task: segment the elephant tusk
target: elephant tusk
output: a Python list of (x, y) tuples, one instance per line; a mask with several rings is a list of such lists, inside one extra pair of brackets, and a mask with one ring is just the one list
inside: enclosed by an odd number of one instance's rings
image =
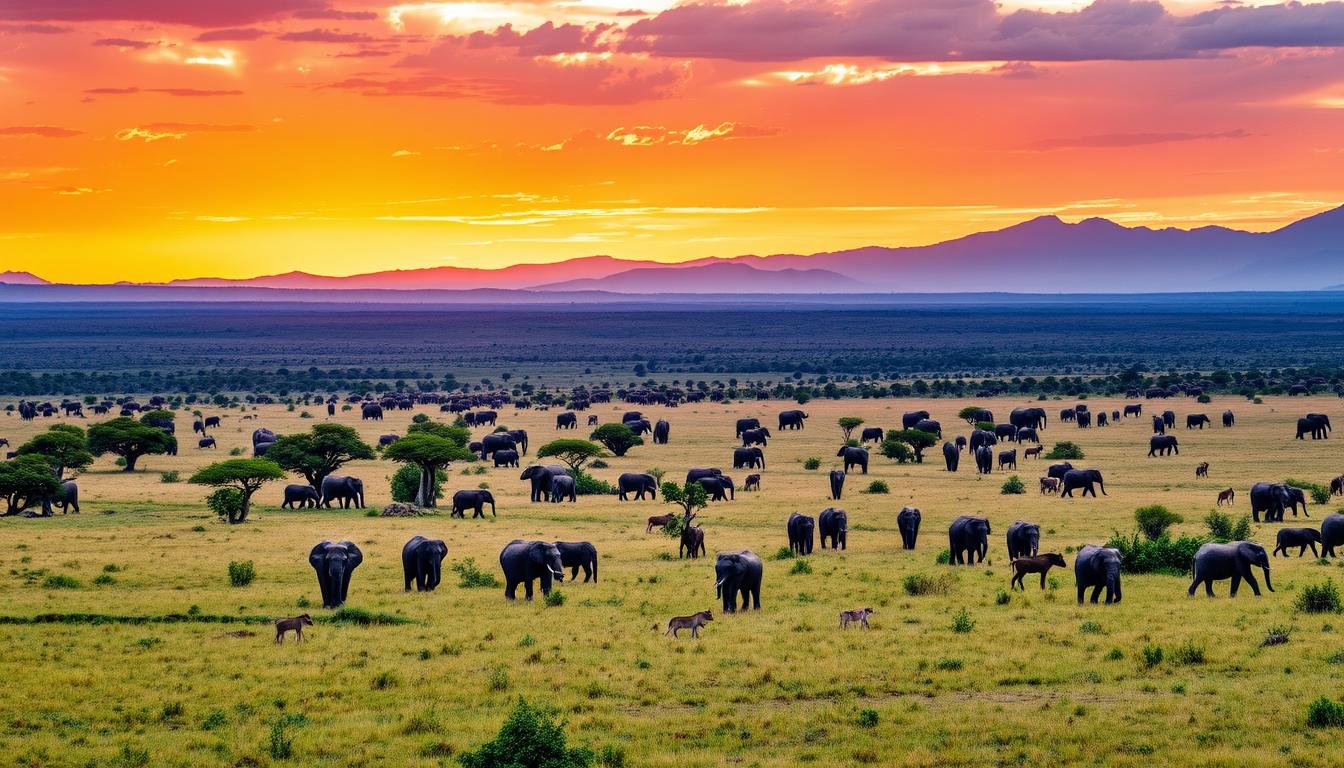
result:
[(556, 571), (552, 568), (552, 572), (555, 576), (559, 577), (563, 577), (563, 571)]
[(726, 579), (727, 578), (723, 579), (720, 579), (716, 584), (716, 589), (720, 587)]

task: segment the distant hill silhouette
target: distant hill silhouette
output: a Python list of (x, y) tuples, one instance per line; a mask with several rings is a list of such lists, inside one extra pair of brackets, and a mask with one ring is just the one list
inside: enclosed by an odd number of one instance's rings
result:
[(10, 271), (0, 272), (0, 283), (14, 285), (46, 285), (50, 282), (28, 272)]

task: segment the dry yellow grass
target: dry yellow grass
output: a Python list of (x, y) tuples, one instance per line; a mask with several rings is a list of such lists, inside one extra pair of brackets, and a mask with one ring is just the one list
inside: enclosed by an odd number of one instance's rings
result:
[[(787, 543), (783, 523), (792, 511), (815, 515), (828, 505), (826, 476), (841, 438), (835, 419), (849, 414), (890, 429), (906, 410), (928, 408), (950, 436), (967, 430), (954, 414), (969, 401), (857, 400), (811, 402), (805, 431), (774, 433), (760, 493), (742, 493), (701, 513), (710, 559), (676, 561), (676, 540), (644, 532), (644, 519), (671, 507), (588, 496), (571, 505), (530, 504), (515, 468), (465, 476), (454, 466), (448, 491), (487, 482), (500, 501), (497, 520), (371, 519), (358, 510), (279, 511), (282, 482), (264, 488), (248, 524), (230, 528), (211, 517), (198, 486), (160, 483), (159, 471), (189, 472), (248, 445), (256, 425), (291, 434), (315, 423), (277, 405), (226, 414), (217, 452), (184, 447), (178, 457), (147, 457), (136, 474), (118, 473), (107, 456), (79, 479), (84, 513), (47, 520), (0, 519), (0, 615), (81, 612), (145, 616), (188, 612), (282, 617), (302, 612), (300, 600), (320, 602), (306, 551), (323, 538), (354, 540), (367, 559), (352, 581), (350, 605), (411, 618), (404, 626), (315, 626), (304, 645), (273, 645), (271, 627), (210, 624), (1, 626), (4, 714), (0, 753), (19, 765), (139, 764), (162, 765), (268, 765), (270, 726), (284, 713), (304, 715), (291, 727), (296, 762), (325, 765), (436, 765), (491, 736), (519, 694), (562, 710), (573, 742), (622, 747), (629, 765), (991, 765), (1338, 765), (1341, 735), (1305, 727), (1307, 702), (1344, 693), (1330, 657), (1344, 650), (1334, 617), (1293, 613), (1296, 590), (1340, 572), (1306, 558), (1274, 561), (1275, 594), (1186, 598), (1187, 578), (1129, 575), (1120, 606), (1075, 605), (1072, 571), (1054, 572), (1060, 587), (1042, 593), (1033, 582), (1003, 606), (994, 597), (1009, 584), (1002, 533), (1017, 518), (1042, 525), (1042, 551), (1064, 551), (1132, 529), (1135, 507), (1160, 502), (1186, 518), (1175, 530), (1198, 533), (1219, 489), (1234, 486), (1242, 514), (1252, 481), (1294, 477), (1323, 483), (1344, 470), (1339, 441), (1294, 441), (1292, 424), (1300, 413), (1334, 409), (1335, 398), (1268, 399), (1263, 406), (1224, 396), (1210, 404), (1146, 402), (1147, 410), (1237, 414), (1235, 429), (1177, 430), (1182, 454), (1170, 459), (1146, 459), (1149, 415), (1086, 431), (1055, 421), (1062, 401), (1050, 401), (1045, 444), (1073, 439), (1106, 474), (1108, 497), (1069, 500), (1038, 496), (1035, 481), (1049, 462), (1018, 460), (1027, 495), (1002, 496), (1003, 472), (979, 479), (968, 456), (957, 474), (945, 473), (936, 447), (925, 464), (897, 466), (874, 452), (870, 474), (850, 476), (843, 502), (851, 525), (848, 552), (814, 551), (811, 573), (790, 574), (791, 561), (767, 561), (761, 612), (724, 616), (713, 595), (713, 554), (748, 547), (767, 557)], [(601, 554), (600, 584), (563, 584), (564, 606), (505, 602), (501, 589), (459, 589), (452, 573), (435, 594), (403, 593), (398, 552), (417, 533), (445, 539), (453, 561), (469, 558), (496, 575), (498, 550), (514, 537), (593, 541)], [(731, 466), (734, 419), (755, 414), (771, 427), (784, 402), (641, 409), (672, 422), (672, 444), (639, 446), (596, 476), (658, 468), (679, 479), (690, 466)], [(953, 516), (988, 515), (994, 527), (987, 564), (957, 568), (934, 564)], [(502, 410), (500, 424), (528, 429), (535, 448), (556, 436), (587, 436), (553, 429), (555, 413)], [(373, 460), (346, 467), (364, 480), (371, 509), (389, 502), (390, 463)], [(709, 608), (716, 614), (698, 641), (662, 637), (667, 618)], [(900, 583), (910, 573), (956, 574), (949, 594), (910, 597)], [(924, 512), (918, 550), (901, 551), (894, 514), (907, 503)], [(413, 413), (394, 412), (383, 422), (360, 422), (354, 411), (337, 416), (369, 439), (404, 429)], [(875, 607), (870, 631), (836, 628), (840, 609)], [(259, 577), (244, 589), (228, 586), (230, 560), (253, 560)], [(12, 416), (0, 422), (0, 435), (17, 445), (47, 423), (22, 424)], [(1172, 651), (1189, 642), (1205, 649), (1205, 664), (1178, 664)], [(1267, 629), (1293, 626), (1289, 644), (1261, 649)], [(1167, 659), (1151, 669), (1142, 661), (1144, 645), (1162, 645)], [(954, 633), (951, 618), (963, 606), (975, 624), (971, 632)], [(51, 573), (78, 578), (78, 589), (44, 587)], [(890, 496), (858, 493), (874, 478), (889, 482)], [(1016, 401), (977, 401), (1004, 419)], [(615, 421), (628, 406), (613, 403), (590, 411)], [(1260, 525), (1254, 537), (1271, 548), (1276, 525)], [(1121, 408), (1122, 400), (1093, 399), (1092, 410)], [(858, 724), (865, 708), (879, 713), (874, 728)], [(1200, 460), (1212, 464), (1207, 480), (1193, 477)], [(802, 469), (808, 456), (821, 457), (821, 470)], [(185, 447), (191, 419), (178, 415)], [(114, 584), (94, 584), (109, 565)]]

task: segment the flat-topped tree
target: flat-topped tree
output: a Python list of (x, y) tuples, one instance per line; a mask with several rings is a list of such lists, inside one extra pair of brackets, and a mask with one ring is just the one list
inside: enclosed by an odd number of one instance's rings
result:
[(664, 503), (677, 504), (682, 510), (683, 522), (688, 523), (694, 517), (696, 511), (706, 508), (708, 503), (708, 495), (703, 486), (698, 482), (693, 481), (681, 485), (671, 482), (662, 482), (661, 489)]
[(415, 502), (418, 506), (431, 508), (436, 506), (435, 477), (454, 461), (472, 461), (476, 456), (465, 447), (470, 437), (470, 431), (463, 428), (428, 421), (411, 425), (406, 436), (387, 446), (383, 452), (383, 458), (419, 467), (420, 475)]
[(586, 440), (575, 438), (564, 438), (547, 443), (538, 450), (537, 458), (557, 458), (568, 466), (576, 476), (582, 474), (584, 465), (593, 459), (602, 458), (607, 455), (600, 445)]
[(935, 434), (915, 429), (904, 429), (902, 430), (888, 430), (879, 450), (885, 455), (891, 458), (896, 458), (900, 450), (891, 445), (894, 443), (902, 443), (909, 447), (917, 464), (922, 463), (923, 451), (937, 444), (938, 439)]
[(850, 441), (853, 430), (864, 424), (864, 419), (858, 417), (846, 416), (838, 418), (838, 424), (842, 431), (844, 441)]
[(88, 449), (95, 457), (110, 453), (122, 457), (126, 464), (124, 471), (133, 471), (139, 458), (148, 454), (164, 454), (177, 446), (176, 438), (159, 428), (147, 425), (128, 417), (120, 417), (91, 426), (88, 432)]
[(5, 516), (20, 514), (27, 508), (60, 491), (61, 485), (46, 458), (36, 454), (27, 454), (8, 461), (0, 462), (0, 497), (6, 501)]
[(624, 456), (632, 446), (644, 445), (644, 440), (625, 424), (609, 423), (600, 426), (590, 435), (591, 439), (600, 443), (618, 457)]
[(163, 409), (156, 409), (142, 413), (139, 420), (142, 424), (166, 430), (172, 429), (174, 424), (175, 414), (171, 411)]
[(47, 432), (36, 435), (17, 449), (16, 454), (20, 456), (35, 455), (45, 459), (58, 480), (63, 480), (66, 470), (80, 471), (86, 468), (94, 461), (94, 456), (88, 451), (88, 440), (85, 431), (73, 425), (58, 424), (51, 427)]
[(369, 460), (375, 458), (374, 449), (362, 440), (354, 429), (345, 425), (331, 423), (315, 424), (309, 433), (280, 436), (265, 455), (284, 469), (302, 475), (313, 488), (320, 488), (323, 479), (337, 470), (347, 462), (355, 460)]
[(211, 496), (222, 501), (211, 505), (232, 524), (240, 524), (246, 520), (250, 507), (251, 496), (266, 482), (281, 479), (285, 476), (284, 469), (268, 458), (235, 458), (208, 465), (191, 476), (189, 482), (233, 491), (238, 496), (226, 499), (217, 492)]

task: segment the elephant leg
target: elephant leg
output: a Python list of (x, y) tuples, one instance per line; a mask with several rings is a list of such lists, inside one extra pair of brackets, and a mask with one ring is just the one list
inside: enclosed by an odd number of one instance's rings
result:
[[(1020, 584), (1021, 579), (1023, 574), (1019, 573), (1015, 573), (1010, 581), (1010, 591), (1017, 589)], [(1021, 588), (1025, 591), (1024, 587)]]
[(1232, 576), (1230, 592), (1230, 597), (1236, 597), (1242, 578), (1242, 574), (1238, 573)]
[[(573, 565), (571, 573), (571, 581), (577, 580), (578, 573), (580, 569), (580, 565)], [(584, 568), (585, 572), (585, 583), (587, 580), (587, 569), (585, 564)]]
[(1081, 605), (1084, 601), (1086, 586), (1080, 582), (1077, 586), (1077, 603)]
[(1318, 555), (1317, 549), (1313, 541), (1308, 543), (1310, 547), (1313, 552), (1313, 557), (1319, 558), (1319, 553)]
[[(1046, 576), (1049, 571), (1042, 571), (1040, 576), (1041, 588), (1043, 591), (1046, 587)], [(1022, 591), (1025, 591), (1024, 587)]]
[(1257, 581), (1249, 567), (1248, 568), (1244, 578), (1253, 591), (1253, 594), (1257, 597), (1261, 596), (1260, 588)]
[(1194, 579), (1188, 589), (1188, 596), (1193, 597), (1197, 589), (1200, 582), (1200, 578), (1196, 575)]
[(518, 582), (511, 578), (507, 578), (507, 581), (505, 593), (506, 599), (511, 600), (516, 600), (516, 587)]
[(1104, 584), (1098, 584), (1094, 586), (1094, 587), (1090, 597), (1090, 603), (1097, 604), (1100, 593), (1103, 588)]
[(529, 578), (524, 582), (525, 592), (525, 599), (529, 601), (533, 600), (533, 578)]

